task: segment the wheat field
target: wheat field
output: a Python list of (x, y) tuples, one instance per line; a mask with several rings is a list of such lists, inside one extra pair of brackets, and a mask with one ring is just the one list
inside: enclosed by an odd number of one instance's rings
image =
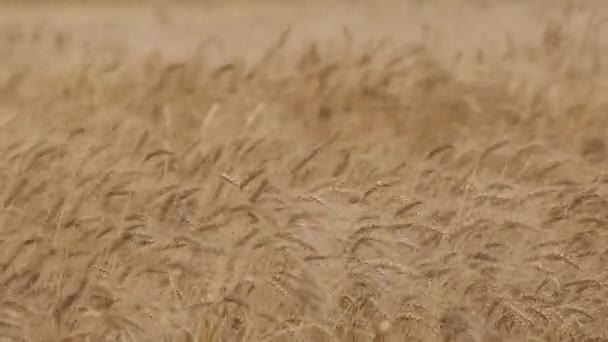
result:
[(1, 4), (0, 9), (0, 341), (182, 341), (186, 342), (391, 341), (608, 341), (608, 96), (606, 9), (602, 2), (445, 0), (420, 1), (278, 2), (258, 0), (249, 2), (194, 4)]

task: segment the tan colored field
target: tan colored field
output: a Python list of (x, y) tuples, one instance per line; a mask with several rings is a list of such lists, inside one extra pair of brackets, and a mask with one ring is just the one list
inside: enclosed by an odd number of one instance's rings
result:
[(434, 0), (426, 1), (280, 4), (275, 2), (147, 7), (132, 5), (3, 5), (0, 17), (0, 341), (271, 341), (608, 341), (608, 39), (603, 2)]

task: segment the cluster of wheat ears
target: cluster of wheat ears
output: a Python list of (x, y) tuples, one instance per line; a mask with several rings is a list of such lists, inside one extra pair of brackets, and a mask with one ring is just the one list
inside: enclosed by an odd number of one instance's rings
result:
[[(578, 6), (568, 5), (528, 45), (506, 36), (497, 49), (468, 51), (450, 56), (425, 41), (407, 45), (380, 39), (360, 42), (346, 27), (336, 32), (335, 38), (286, 49), (292, 31), (286, 30), (255, 60), (234, 59), (208, 63), (205, 45), (179, 62), (166, 60), (161, 52), (129, 60), (124, 49), (102, 54), (70, 38), (70, 34), (37, 27), (5, 26), (0, 34), (0, 289), (0, 341), (589, 341), (608, 341), (608, 179), (604, 140), (608, 127), (607, 81), (600, 42), (603, 21)], [(37, 64), (26, 62), (15, 51), (45, 51)], [(584, 29), (573, 33), (568, 24), (589, 13)]]

